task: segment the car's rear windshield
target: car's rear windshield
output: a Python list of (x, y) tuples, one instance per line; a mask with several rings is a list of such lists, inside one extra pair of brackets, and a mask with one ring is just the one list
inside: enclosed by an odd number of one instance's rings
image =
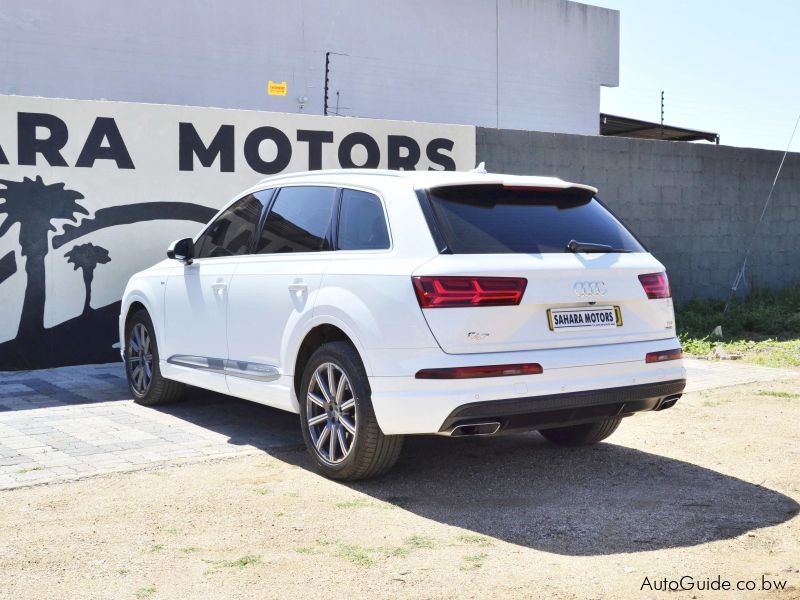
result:
[(561, 253), (570, 251), (567, 247), (572, 240), (582, 243), (606, 245), (618, 251), (641, 252), (646, 251), (632, 234), (588, 191), (580, 188), (570, 188), (563, 190), (551, 190), (532, 188), (510, 188), (499, 185), (466, 185), (435, 188), (421, 193), (421, 202), (429, 201), (429, 206), (423, 206), (434, 234), (449, 251), (456, 254), (529, 253)]

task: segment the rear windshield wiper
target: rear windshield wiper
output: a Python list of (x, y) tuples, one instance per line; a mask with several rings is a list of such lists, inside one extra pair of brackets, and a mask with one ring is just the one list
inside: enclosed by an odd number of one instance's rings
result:
[(625, 249), (616, 249), (609, 245), (586, 242), (580, 242), (573, 239), (566, 246), (566, 250), (575, 253), (628, 253), (632, 251)]

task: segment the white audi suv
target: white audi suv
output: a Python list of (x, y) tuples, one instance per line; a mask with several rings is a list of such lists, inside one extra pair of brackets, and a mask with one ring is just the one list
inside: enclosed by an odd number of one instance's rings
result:
[(548, 441), (564, 445), (590, 445), (610, 436), (625, 416), (672, 407), (685, 389), (685, 374), (668, 279), (663, 267), (596, 196), (596, 188), (552, 178), (469, 172), (403, 172), (357, 169), (300, 173), (271, 177), (237, 196), (195, 237), (173, 242), (164, 261), (131, 277), (123, 297), (119, 324), (123, 359), (133, 399), (146, 406), (176, 401), (187, 384), (298, 413), (304, 440), (319, 472), (336, 479), (366, 478), (386, 472), (398, 459), (404, 434), (462, 436), (538, 430)]

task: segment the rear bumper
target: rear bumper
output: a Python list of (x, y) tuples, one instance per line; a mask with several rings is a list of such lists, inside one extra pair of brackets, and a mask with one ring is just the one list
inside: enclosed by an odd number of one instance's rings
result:
[[(571, 398), (585, 409), (581, 418), (590, 418), (595, 415), (590, 407), (614, 405), (627, 400), (626, 412), (636, 412), (634, 402), (639, 402), (639, 410), (653, 410), (659, 392), (645, 391), (645, 395), (632, 399), (629, 394), (640, 387), (686, 380), (686, 372), (682, 359), (650, 364), (645, 363), (646, 353), (680, 347), (676, 338), (662, 340), (615, 345), (522, 352), (463, 355), (447, 355), (438, 350), (417, 350), (374, 352), (368, 356), (374, 366), (370, 381), (373, 408), (380, 427), (385, 434), (440, 434), (451, 415), (463, 408), (475, 405), (495, 405), (494, 413), (497, 407), (520, 406), (504, 416), (567, 410), (552, 416), (565, 420), (579, 417), (568, 412), (574, 405), (566, 404)], [(444, 380), (415, 379), (414, 373), (423, 368), (522, 363), (539, 363), (543, 368), (542, 374), (489, 378)], [(682, 392), (682, 387), (676, 392), (671, 387), (662, 396)], [(531, 429), (544, 426), (534, 423)], [(515, 418), (513, 425), (523, 422)], [(478, 413), (470, 412), (469, 418)]]
[(500, 424), (500, 430), (532, 430), (591, 422), (605, 417), (624, 416), (643, 411), (659, 410), (673, 405), (684, 391), (686, 383), (685, 378), (669, 381), (595, 390), (588, 390), (534, 397), (508, 399), (473, 403), (462, 405), (451, 412), (439, 429), (439, 433), (450, 433), (454, 428), (475, 423), (495, 422)]

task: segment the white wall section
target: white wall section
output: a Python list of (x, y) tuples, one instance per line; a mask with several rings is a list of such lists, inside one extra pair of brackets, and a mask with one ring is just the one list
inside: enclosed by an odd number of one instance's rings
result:
[[(0, 94), (113, 100), (323, 114), (325, 52), (331, 51), (329, 109), (342, 115), (597, 135), (601, 85), (618, 86), (619, 12), (564, 0), (419, 0), (389, 1), (359, 0), (237, 0), (232, 2), (71, 0), (32, 0), (6, 3), (0, 11), (0, 55), (11, 59), (0, 62)], [(288, 83), (287, 96), (267, 95), (269, 80)]]

